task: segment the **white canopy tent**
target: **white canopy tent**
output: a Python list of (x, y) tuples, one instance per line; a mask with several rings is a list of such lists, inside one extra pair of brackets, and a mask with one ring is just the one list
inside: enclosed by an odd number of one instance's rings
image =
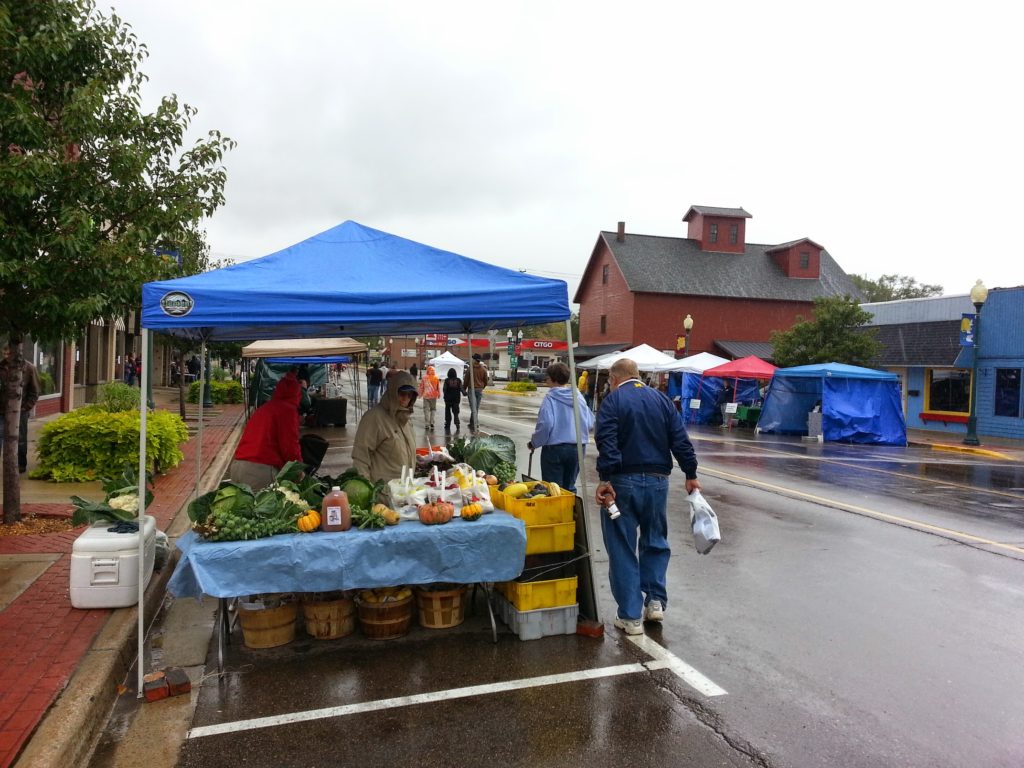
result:
[(676, 362), (674, 358), (654, 348), (645, 343), (627, 350), (597, 357), (589, 361), (579, 364), (578, 367), (593, 370), (607, 370), (613, 363), (622, 358), (628, 358), (636, 362), (639, 369), (643, 371), (656, 371), (661, 366)]
[(675, 360), (653, 369), (658, 372), (679, 372), (700, 374), (710, 368), (727, 363), (729, 360), (704, 351), (695, 355)]
[(428, 360), (427, 364), (437, 367), (448, 366), (460, 366), (457, 372), (461, 375), (461, 367), (468, 364), (463, 360), (447, 350), (440, 355)]

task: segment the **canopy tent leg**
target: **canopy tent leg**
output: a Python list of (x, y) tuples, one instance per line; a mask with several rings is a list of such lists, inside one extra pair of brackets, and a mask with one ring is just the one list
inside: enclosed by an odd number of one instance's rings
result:
[[(138, 474), (138, 555), (137, 636), (137, 698), (143, 698), (144, 670), (144, 589), (146, 581), (145, 576), (145, 522), (147, 475), (146, 471), (147, 463), (146, 449), (147, 437), (147, 417), (149, 409), (145, 394), (148, 390), (153, 356), (147, 354), (141, 371), (140, 390), (140, 436)], [(141, 328), (143, 349), (149, 349), (151, 333), (147, 328)]]
[(478, 409), (477, 399), (475, 395), (475, 382), (473, 352), (473, 337), (471, 332), (467, 331), (467, 340), (469, 352), (469, 372), (468, 376), (469, 380), (470, 406), (470, 431), (479, 431), (480, 427)]
[(575, 361), (574, 357), (571, 318), (567, 318), (565, 322), (571, 389), (573, 394), (572, 401), (576, 435), (577, 453), (579, 467), (577, 515), (577, 530), (576, 537), (577, 549), (581, 549), (587, 554), (579, 567), (587, 569), (580, 580), (578, 593), (580, 605), (580, 614), (594, 621), (601, 622), (600, 613), (596, 595), (589, 532), (587, 511), (590, 500), (584, 464), (584, 440), (589, 440), (589, 435), (583, 432), (581, 422)]
[(203, 423), (204, 423), (203, 388), (205, 384), (207, 372), (206, 367), (206, 342), (205, 338), (201, 343), (200, 374), (199, 382), (200, 380), (199, 395), (197, 399), (198, 405), (198, 421), (195, 482), (195, 498), (198, 499), (201, 494), (200, 487), (202, 467)]

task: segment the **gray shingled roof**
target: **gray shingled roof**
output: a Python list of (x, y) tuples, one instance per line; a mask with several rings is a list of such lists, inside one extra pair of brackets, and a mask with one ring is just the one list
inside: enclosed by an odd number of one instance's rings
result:
[(879, 356), (872, 362), (876, 365), (886, 367), (909, 366), (942, 367), (953, 366), (960, 351), (960, 320), (945, 320), (932, 322), (918, 322), (872, 326), (867, 327), (875, 332), (875, 339), (883, 346)]
[(727, 355), (734, 359), (738, 359), (749, 356), (754, 356), (770, 362), (773, 362), (773, 345), (769, 342), (742, 341), (730, 340), (715, 340), (715, 345)]
[(776, 245), (747, 244), (744, 253), (703, 252), (694, 239), (627, 234), (624, 242), (616, 242), (616, 232), (601, 231), (601, 236), (613, 254), (631, 292), (641, 292), (696, 295), (735, 298), (811, 302), (820, 297), (850, 295), (858, 299), (863, 295), (850, 278), (826, 251), (821, 252), (821, 274), (819, 279), (787, 278), (767, 251)]
[(689, 221), (692, 213), (696, 213), (709, 216), (722, 216), (748, 218), (752, 218), (752, 215), (741, 208), (727, 208), (695, 205), (691, 207), (683, 217), (683, 221)]

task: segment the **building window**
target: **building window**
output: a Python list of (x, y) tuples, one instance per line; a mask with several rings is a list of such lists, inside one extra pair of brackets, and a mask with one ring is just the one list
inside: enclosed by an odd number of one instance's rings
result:
[(731, 224), (729, 227), (729, 244), (738, 244), (738, 224)]
[(800, 268), (805, 270), (809, 268), (810, 264), (810, 256), (809, 252), (801, 252), (799, 264), (800, 264)]
[(32, 361), (36, 368), (40, 382), (40, 395), (52, 395), (60, 392), (61, 382), (62, 347), (61, 343), (47, 343), (39, 342), (34, 345)]
[(607, 316), (603, 314), (600, 318), (600, 334), (606, 334), (607, 330)]
[(609, 265), (605, 264), (602, 268), (602, 284), (607, 284), (609, 280)]
[(709, 227), (709, 243), (717, 243), (718, 237), (718, 224), (712, 223)]
[(1015, 368), (996, 369), (994, 415), (1016, 418), (1021, 417), (1021, 369)]
[(968, 414), (970, 403), (970, 385), (971, 375), (970, 371), (939, 369), (932, 369), (927, 372), (927, 385), (925, 411), (936, 411), (963, 414)]

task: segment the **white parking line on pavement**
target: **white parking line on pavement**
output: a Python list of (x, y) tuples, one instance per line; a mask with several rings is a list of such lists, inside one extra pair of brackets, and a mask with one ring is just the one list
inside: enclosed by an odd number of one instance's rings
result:
[(644, 635), (627, 637), (654, 659), (648, 662), (627, 664), (451, 689), (318, 709), (196, 727), (189, 731), (188, 738), (193, 739), (351, 715), (394, 708), (559, 684), (578, 682), (663, 669), (670, 670), (698, 691), (710, 697), (723, 695), (727, 692), (659, 644)]
[(642, 663), (634, 663), (615, 666), (466, 687), (340, 706), (198, 727), (189, 730), (188, 738), (198, 738), (309, 721), (350, 715), (399, 707), (491, 694), (536, 687), (590, 680), (648, 671)]
[(644, 666), (649, 670), (662, 669), (669, 669), (685, 682), (698, 691), (709, 697), (719, 696), (728, 694), (725, 690), (645, 634), (643, 635), (628, 636), (628, 639), (652, 657), (655, 661), (645, 662)]

